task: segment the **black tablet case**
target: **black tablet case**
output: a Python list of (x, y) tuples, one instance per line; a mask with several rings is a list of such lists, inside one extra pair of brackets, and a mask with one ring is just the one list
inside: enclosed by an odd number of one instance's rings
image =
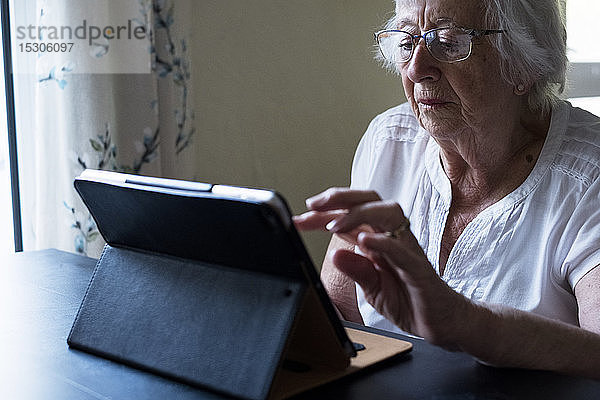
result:
[(107, 244), (94, 272), (68, 338), (70, 346), (195, 385), (207, 387), (241, 398), (264, 399), (273, 394), (278, 374), (282, 367), (301, 368), (315, 360), (333, 370), (344, 370), (355, 353), (329, 302), (315, 291), (315, 271), (293, 226), (286, 226), (274, 210), (263, 204), (222, 199), (196, 192), (172, 191), (125, 184), (117, 185), (77, 179), (75, 185), (94, 218)]

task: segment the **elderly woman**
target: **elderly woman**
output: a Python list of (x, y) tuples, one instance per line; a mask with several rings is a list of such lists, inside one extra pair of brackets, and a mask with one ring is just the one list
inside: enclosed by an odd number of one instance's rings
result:
[(306, 201), (309, 211), (295, 219), (299, 229), (326, 229), (334, 233), (322, 271), (322, 278), (332, 298), (344, 318), (384, 329), (406, 331), (447, 349), (465, 351), (485, 363), (498, 366), (533, 368), (600, 378), (600, 119), (557, 98), (556, 93), (564, 87), (566, 64), (566, 36), (557, 0), (396, 0), (396, 13), (386, 30), (375, 34), (385, 61), (400, 74), (408, 103), (393, 108), (374, 118), (358, 147), (353, 165), (351, 189), (331, 189)]

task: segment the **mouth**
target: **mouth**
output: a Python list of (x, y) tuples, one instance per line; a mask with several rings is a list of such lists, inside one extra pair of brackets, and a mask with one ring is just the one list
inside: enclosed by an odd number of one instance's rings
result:
[(438, 109), (444, 107), (449, 104), (449, 102), (442, 99), (436, 98), (421, 98), (417, 100), (417, 102), (420, 108), (427, 109)]

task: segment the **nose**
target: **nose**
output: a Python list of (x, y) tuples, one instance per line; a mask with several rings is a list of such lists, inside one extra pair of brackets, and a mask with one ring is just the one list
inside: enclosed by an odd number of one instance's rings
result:
[(415, 83), (420, 83), (427, 80), (436, 81), (440, 79), (441, 73), (439, 66), (439, 62), (433, 58), (425, 44), (425, 40), (417, 39), (412, 56), (407, 65), (407, 75), (410, 80)]

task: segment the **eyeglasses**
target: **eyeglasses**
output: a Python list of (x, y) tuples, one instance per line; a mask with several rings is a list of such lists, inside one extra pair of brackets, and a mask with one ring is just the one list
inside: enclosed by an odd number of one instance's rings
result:
[(408, 62), (411, 58), (414, 50), (421, 38), (424, 39), (426, 47), (431, 55), (438, 61), (450, 63), (462, 61), (466, 59), (471, 55), (473, 38), (504, 32), (504, 30), (485, 30), (469, 29), (457, 27), (443, 27), (429, 30), (420, 35), (416, 35), (400, 30), (384, 30), (373, 34), (383, 57), (390, 62), (399, 63)]

